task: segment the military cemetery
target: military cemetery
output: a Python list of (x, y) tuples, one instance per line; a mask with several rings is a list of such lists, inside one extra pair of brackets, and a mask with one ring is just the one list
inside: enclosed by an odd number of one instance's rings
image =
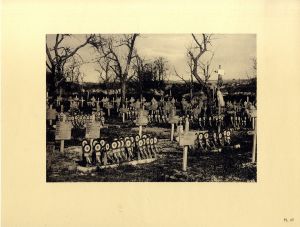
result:
[(46, 51), (47, 60), (45, 101), (46, 113), (46, 160), (47, 182), (184, 182), (257, 182), (257, 112), (256, 75), (256, 36), (244, 34), (229, 35), (213, 34), (184, 34), (180, 35), (136, 34), (112, 35), (91, 34), (87, 35), (56, 34), (47, 36)]

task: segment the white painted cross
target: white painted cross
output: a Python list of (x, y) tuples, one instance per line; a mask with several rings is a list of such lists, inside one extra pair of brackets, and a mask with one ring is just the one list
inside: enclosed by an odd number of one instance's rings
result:
[(129, 107), (128, 106), (128, 102), (129, 102), (127, 98), (125, 100), (125, 108)]
[(62, 97), (60, 96), (58, 96), (56, 100), (56, 105), (59, 106), (62, 100)]
[(81, 107), (83, 107), (83, 104), (85, 100), (84, 100), (82, 96), (80, 100), (81, 104)]
[(175, 115), (174, 108), (172, 112), (171, 111), (171, 115), (169, 121), (169, 122), (171, 125), (171, 141), (173, 141), (174, 135), (174, 124), (177, 124), (179, 121), (179, 116)]

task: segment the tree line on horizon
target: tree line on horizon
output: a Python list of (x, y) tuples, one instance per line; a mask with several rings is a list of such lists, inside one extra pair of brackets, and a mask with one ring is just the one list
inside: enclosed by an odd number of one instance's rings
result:
[[(125, 102), (126, 95), (131, 88), (137, 93), (141, 95), (151, 89), (166, 90), (166, 83), (171, 70), (177, 78), (183, 81), (184, 87), (188, 89), (192, 97), (193, 92), (201, 90), (205, 93), (211, 105), (214, 105), (212, 97), (211, 87), (209, 83), (209, 79), (214, 71), (211, 66), (214, 56), (212, 49), (213, 35), (209, 34), (196, 35), (192, 34), (193, 42), (187, 49), (185, 54), (187, 60), (186, 62), (189, 69), (190, 79), (186, 79), (181, 75), (178, 74), (175, 68), (171, 69), (167, 59), (160, 57), (153, 59), (147, 59), (139, 54), (135, 44), (141, 34), (107, 35), (94, 34), (86, 35), (82, 43), (74, 47), (68, 46), (65, 41), (73, 37), (69, 34), (56, 34), (52, 46), (46, 41), (46, 47), (47, 87), (48, 92), (53, 95), (58, 94), (60, 89), (68, 82), (77, 83), (82, 84), (85, 76), (79, 69), (85, 62), (78, 52), (82, 47), (89, 46), (95, 51), (95, 58), (94, 62), (96, 66), (95, 70), (99, 73), (99, 86), (105, 89), (120, 89), (121, 103)], [(256, 59), (255, 61), (255, 71), (256, 69)]]

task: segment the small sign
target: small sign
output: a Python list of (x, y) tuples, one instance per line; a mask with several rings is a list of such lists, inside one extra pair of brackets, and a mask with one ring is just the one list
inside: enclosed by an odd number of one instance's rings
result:
[(176, 116), (171, 116), (169, 122), (171, 124), (177, 124), (179, 121), (180, 120), (179, 116), (175, 115)]
[(71, 132), (72, 124), (69, 122), (64, 122), (58, 121), (56, 125), (55, 138), (55, 140), (70, 140), (71, 138)]
[(140, 126), (144, 126), (148, 124), (148, 118), (145, 116), (139, 116), (139, 118), (137, 118), (135, 122), (136, 124), (136, 125)]
[(88, 139), (95, 139), (100, 138), (100, 134), (101, 124), (102, 126), (101, 122), (97, 121), (93, 121), (95, 122), (91, 122), (87, 123), (86, 128), (86, 132), (85, 137)]
[(51, 109), (47, 109), (46, 116), (47, 120), (55, 120), (56, 119), (56, 115), (57, 113), (55, 109), (49, 108)]
[(196, 132), (186, 132), (188, 133), (181, 134), (179, 138), (179, 145), (181, 146), (185, 146), (194, 145), (195, 141), (197, 137), (195, 133)]

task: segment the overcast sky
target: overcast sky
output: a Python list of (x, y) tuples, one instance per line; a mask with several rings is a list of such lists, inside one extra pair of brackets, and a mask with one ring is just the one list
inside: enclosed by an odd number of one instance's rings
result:
[[(210, 48), (214, 53), (214, 57), (212, 63), (212, 68), (217, 69), (220, 64), (225, 71), (224, 79), (230, 79), (247, 78), (246, 72), (251, 75), (251, 58), (256, 57), (256, 34), (213, 34), (212, 46)], [(163, 57), (167, 59), (170, 70), (169, 69), (170, 79), (173, 80), (178, 80), (173, 72), (174, 67), (178, 73), (189, 79), (189, 69), (188, 69), (186, 53), (188, 47), (195, 44), (191, 34), (166, 34), (162, 35), (154, 34), (141, 34), (136, 40), (136, 48), (139, 55), (148, 59), (152, 59), (158, 57)], [(98, 67), (94, 64), (89, 63), (82, 65), (80, 70), (86, 75), (84, 80), (87, 82), (98, 82), (98, 73), (95, 69)], [(95, 58), (95, 50), (90, 46), (86, 46), (78, 51), (84, 61), (90, 61)], [(68, 45), (72, 47), (83, 42), (85, 35), (73, 35), (73, 38), (67, 39), (63, 45)], [(47, 41), (48, 45), (52, 46), (55, 35), (47, 35)], [(216, 79), (217, 75), (213, 73), (211, 79)], [(195, 35), (200, 38), (202, 35)], [(209, 53), (204, 58), (209, 57)]]

